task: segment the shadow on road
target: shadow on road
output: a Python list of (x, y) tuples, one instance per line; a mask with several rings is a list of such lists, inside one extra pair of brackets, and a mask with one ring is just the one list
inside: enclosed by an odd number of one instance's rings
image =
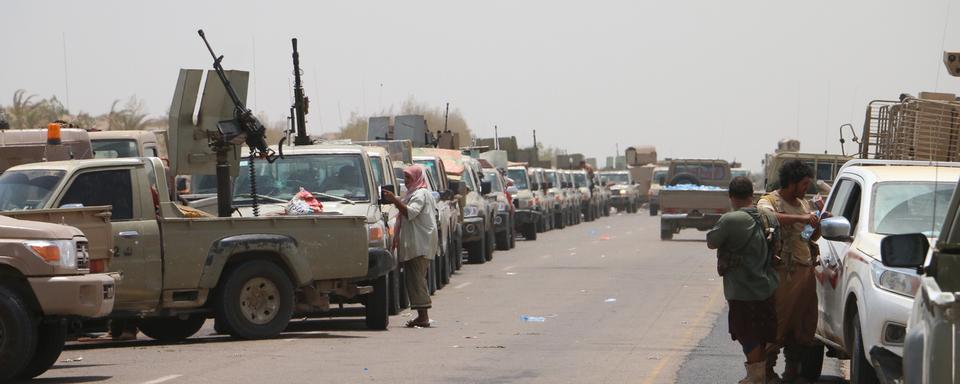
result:
[(77, 376), (73, 377), (50, 377), (40, 378), (34, 379), (30, 381), (23, 381), (23, 383), (86, 383), (103, 381), (108, 380), (112, 378), (112, 376)]
[[(215, 343), (248, 341), (234, 338), (228, 335), (211, 334), (204, 336), (200, 336), (173, 343), (168, 343), (146, 338), (133, 341), (117, 341), (109, 340), (71, 343), (65, 346), (64, 350), (84, 350), (108, 348), (122, 348), (176, 345), (176, 346)], [(301, 326), (297, 323), (315, 323), (314, 321), (292, 323), (285, 332), (272, 339), (351, 339), (366, 338), (366, 336), (338, 335), (322, 332), (322, 327), (312, 326)], [(338, 328), (328, 326), (327, 329), (346, 330), (353, 330), (346, 326)], [(356, 330), (367, 330), (366, 328)]]

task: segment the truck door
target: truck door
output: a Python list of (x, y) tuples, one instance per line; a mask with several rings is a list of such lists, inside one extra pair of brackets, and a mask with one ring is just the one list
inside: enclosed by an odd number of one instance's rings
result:
[(154, 308), (158, 303), (162, 286), (161, 254), (158, 227), (154, 211), (144, 210), (142, 198), (150, 199), (150, 191), (141, 191), (141, 183), (136, 182), (135, 175), (130, 168), (94, 169), (74, 175), (60, 201), (59, 206), (71, 205), (94, 206), (108, 205), (112, 207), (111, 219), (114, 239), (114, 254), (108, 271), (115, 272), (122, 272), (123, 277), (118, 286), (116, 309), (126, 310)]
[[(843, 322), (844, 266), (846, 262), (845, 258), (852, 241), (852, 237), (847, 241), (832, 241), (824, 239), (820, 239), (821, 251), (820, 263), (815, 268), (817, 279), (818, 307), (820, 319), (819, 325), (829, 338), (837, 340), (842, 336)], [(860, 183), (850, 178), (843, 178), (838, 182), (825, 209), (835, 217), (844, 217), (851, 223), (851, 236), (855, 235), (859, 217), (861, 197), (861, 188)]]

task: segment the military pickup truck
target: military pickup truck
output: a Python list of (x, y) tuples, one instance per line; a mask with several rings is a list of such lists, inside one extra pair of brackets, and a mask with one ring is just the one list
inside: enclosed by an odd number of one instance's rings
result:
[[(21, 220), (0, 215), (0, 382), (16, 379), (30, 379), (47, 371), (58, 359), (68, 335), (79, 328), (76, 319), (103, 317), (112, 311), (115, 297), (115, 277), (105, 274), (89, 274), (88, 240), (79, 229), (69, 226)], [(18, 184), (10, 183), (11, 177), (0, 176), (0, 196), (16, 193), (13, 189), (22, 187)]]
[(667, 185), (661, 188), (659, 194), (659, 204), (661, 211), (661, 240), (669, 240), (682, 229), (693, 228), (703, 231), (711, 229), (723, 214), (731, 210), (727, 189), (731, 179), (730, 166), (728, 162), (721, 160), (682, 159), (671, 161), (667, 174)]
[[(2, 177), (24, 179), (36, 189), (25, 197), (0, 196), (0, 206), (7, 210), (43, 210), (110, 205), (114, 255), (108, 270), (122, 273), (124, 281), (117, 291), (115, 306), (108, 318), (134, 320), (145, 335), (161, 340), (180, 340), (195, 334), (208, 317), (216, 317), (219, 329), (239, 338), (254, 339), (272, 337), (284, 330), (294, 314), (307, 314), (328, 309), (331, 299), (358, 299), (365, 302), (367, 327), (384, 330), (388, 324), (387, 275), (396, 265), (395, 259), (387, 249), (369, 246), (374, 242), (365, 216), (340, 213), (333, 210), (315, 215), (244, 217), (209, 217), (185, 210), (169, 200), (165, 193), (167, 181), (162, 160), (158, 158), (127, 158), (123, 159), (98, 159), (27, 164), (8, 169)], [(264, 201), (287, 201), (273, 196), (263, 196)], [(373, 189), (365, 191), (368, 199), (376, 199)], [(346, 200), (344, 196), (335, 195), (331, 200)]]
[(516, 214), (516, 227), (519, 233), (527, 240), (536, 240), (543, 217), (543, 213), (539, 209), (540, 205), (534, 192), (535, 184), (527, 167), (523, 165), (514, 165), (507, 168), (507, 175), (513, 182), (513, 186), (517, 188), (517, 192), (513, 197)]
[(632, 177), (631, 173), (627, 171), (605, 171), (600, 173), (601, 181), (609, 186), (611, 193), (611, 205), (621, 212), (634, 213), (638, 211), (640, 206), (640, 198), (639, 189), (636, 182)]
[(47, 129), (0, 130), (0, 150), (2, 154), (0, 158), (0, 173), (15, 165), (44, 161), (79, 159), (88, 159), (93, 157), (90, 138), (87, 132), (81, 129), (69, 128), (60, 128), (59, 124), (52, 123)]

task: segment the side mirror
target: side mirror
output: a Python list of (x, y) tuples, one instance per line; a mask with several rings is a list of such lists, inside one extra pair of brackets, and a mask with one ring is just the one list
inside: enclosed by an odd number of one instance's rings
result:
[(507, 188), (507, 192), (512, 195), (515, 195), (519, 193), (519, 191), (515, 186), (511, 186)]
[(637, 185), (638, 183), (637, 181), (633, 181), (632, 180), (631, 185)]
[(481, 195), (485, 195), (489, 194), (492, 190), (492, 183), (489, 181), (481, 181)]
[(188, 191), (188, 182), (186, 178), (184, 177), (178, 177), (176, 180), (176, 189), (179, 193), (183, 193)]
[(531, 183), (530, 186), (531, 191), (538, 191), (540, 186), (539, 185), (538, 183)]
[(889, 267), (910, 268), (921, 268), (925, 261), (930, 246), (929, 241), (925, 235), (918, 233), (911, 234), (891, 235), (885, 237), (881, 242), (881, 258), (884, 265)]
[(451, 180), (448, 184), (448, 188), (455, 194), (461, 194), (461, 195), (465, 194), (465, 190), (464, 192), (465, 187), (461, 182), (453, 180)]
[(453, 200), (455, 195), (455, 194), (452, 190), (448, 189), (440, 193), (440, 200), (445, 201)]
[(849, 241), (851, 234), (851, 226), (848, 220), (845, 217), (839, 216), (825, 219), (821, 221), (821, 234), (825, 239), (833, 241)]

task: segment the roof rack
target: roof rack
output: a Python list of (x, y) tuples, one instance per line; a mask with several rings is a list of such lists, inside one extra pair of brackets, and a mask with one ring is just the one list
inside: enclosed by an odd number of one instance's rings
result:
[(848, 161), (841, 167), (841, 171), (847, 167), (858, 166), (932, 166), (956, 168), (960, 168), (960, 162), (927, 161), (915, 160), (891, 160), (869, 159), (855, 159)]

